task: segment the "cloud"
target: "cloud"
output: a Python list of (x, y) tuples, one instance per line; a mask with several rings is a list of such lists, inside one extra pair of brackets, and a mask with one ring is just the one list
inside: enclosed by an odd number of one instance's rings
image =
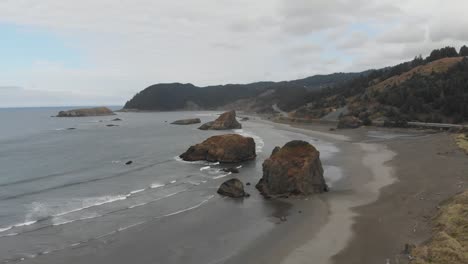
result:
[(64, 104), (76, 102), (70, 97), (80, 94), (76, 98), (114, 104), (118, 101), (122, 104), (134, 94), (149, 85), (159, 82), (189, 82), (199, 85), (230, 83), (241, 83), (265, 80), (286, 80), (320, 74), (343, 71), (357, 71), (396, 64), (420, 54), (427, 55), (431, 49), (447, 45), (460, 46), (468, 41), (468, 17), (462, 13), (468, 9), (468, 2), (464, 0), (454, 0), (449, 3), (439, 0), (255, 0), (209, 0), (201, 1), (125, 0), (80, 0), (16, 0), (12, 1), (0, 1), (0, 22), (33, 30), (38, 29), (52, 33), (79, 53), (86, 63), (77, 67), (70, 66), (65, 59), (31, 58), (30, 66), (17, 69), (8, 69), (11, 62), (3, 61), (0, 67), (10, 70), (0, 72), (0, 85), (14, 84), (38, 92), (36, 102), (53, 103), (45, 94), (50, 93)]

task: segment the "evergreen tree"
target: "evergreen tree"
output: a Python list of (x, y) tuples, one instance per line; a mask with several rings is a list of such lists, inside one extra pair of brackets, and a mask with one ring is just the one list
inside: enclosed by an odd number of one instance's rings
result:
[(461, 47), (459, 54), (461, 56), (468, 56), (468, 48), (465, 44), (463, 47)]

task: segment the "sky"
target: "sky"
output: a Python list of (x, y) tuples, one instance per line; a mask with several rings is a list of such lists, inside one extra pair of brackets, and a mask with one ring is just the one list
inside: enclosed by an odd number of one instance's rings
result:
[(431, 50), (449, 45), (458, 48), (468, 44), (468, 1), (464, 0), (294, 0), (181, 0), (175, 1), (155, 0), (0, 0), (0, 107), (95, 105), (122, 105), (136, 93), (152, 84), (173, 82), (190, 83), (200, 86), (231, 83), (289, 80), (336, 72), (354, 72), (393, 65), (409, 60), (420, 54), (427, 56)]

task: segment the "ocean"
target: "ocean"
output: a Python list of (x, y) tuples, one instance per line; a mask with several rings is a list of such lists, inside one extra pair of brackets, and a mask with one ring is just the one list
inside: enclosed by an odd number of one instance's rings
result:
[[(41, 258), (74, 248), (85, 248), (89, 245), (113, 240), (126, 232), (143, 228), (150, 222), (162, 228), (160, 240), (155, 236), (155, 244), (159, 244), (154, 253), (164, 259), (164, 263), (209, 263), (228, 254), (216, 248), (220, 242), (212, 238), (229, 238), (233, 249), (241, 249), (243, 245), (275, 227), (271, 219), (275, 211), (270, 202), (260, 197), (254, 187), (262, 174), (262, 163), (269, 155), (275, 146), (281, 146), (292, 139), (302, 139), (310, 142), (319, 149), (328, 184), (332, 186), (341, 176), (340, 168), (329, 164), (339, 150), (331, 143), (297, 133), (275, 129), (271, 124), (250, 120), (242, 123), (243, 129), (228, 131), (202, 131), (197, 129), (198, 125), (179, 126), (170, 124), (173, 120), (198, 117), (204, 122), (214, 120), (220, 112), (183, 112), (119, 113), (115, 116), (70, 118), (51, 117), (68, 108), (18, 108), (0, 109), (0, 244), (0, 263), (20, 262), (34, 259), (41, 264)], [(189, 146), (199, 143), (211, 136), (226, 133), (236, 133), (254, 138), (258, 157), (255, 161), (233, 165), (240, 169), (240, 173), (234, 175), (220, 171), (225, 165), (216, 163), (200, 162), (184, 162), (178, 158)], [(180, 245), (181, 241), (192, 241), (187, 236), (200, 227), (203, 217), (219, 217), (225, 207), (235, 207), (232, 212), (245, 214), (246, 221), (230, 228), (215, 228), (198, 243), (186, 242), (191, 247), (182, 253), (171, 250)], [(246, 190), (253, 195), (234, 205), (229, 199), (217, 195), (216, 189), (223, 181), (234, 177), (250, 183)], [(164, 236), (175, 237), (180, 239), (162, 241)], [(205, 248), (210, 248), (210, 254), (199, 255)], [(169, 225), (181, 222), (176, 229)], [(123, 121), (111, 121), (118, 117)]]

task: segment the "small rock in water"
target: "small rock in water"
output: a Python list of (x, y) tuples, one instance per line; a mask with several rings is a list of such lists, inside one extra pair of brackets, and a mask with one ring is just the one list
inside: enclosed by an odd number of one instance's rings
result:
[(240, 180), (234, 178), (226, 181), (222, 184), (221, 185), (218, 190), (217, 193), (222, 195), (231, 197), (236, 198), (249, 197), (250, 195), (246, 193), (245, 193), (244, 189), (243, 184)]
[(249, 182), (247, 182), (246, 185), (249, 186), (252, 184)]
[(125, 165), (129, 165), (133, 163), (133, 161), (128, 161), (125, 163)]
[(280, 219), (282, 222), (288, 221), (287, 220), (285, 216), (281, 216)]
[(77, 128), (70, 127), (72, 128), (67, 128), (67, 130), (75, 130)]
[(105, 126), (109, 127), (116, 127), (119, 125), (109, 124)]
[(116, 118), (111, 121), (122, 121), (122, 119), (118, 118)]

